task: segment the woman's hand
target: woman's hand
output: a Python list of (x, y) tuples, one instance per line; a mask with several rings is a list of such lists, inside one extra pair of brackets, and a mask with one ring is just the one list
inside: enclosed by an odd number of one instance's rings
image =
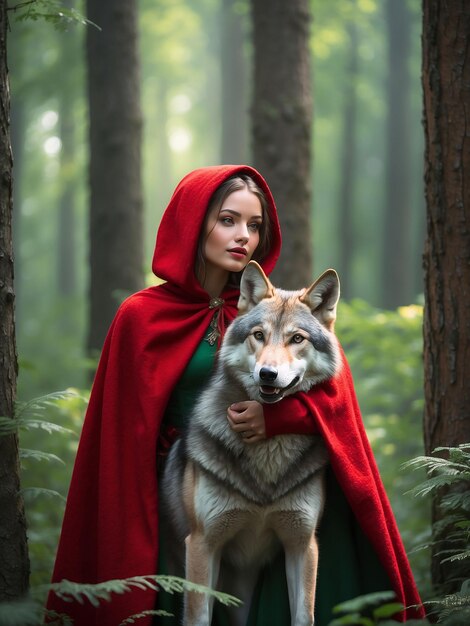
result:
[(266, 433), (263, 407), (259, 402), (250, 400), (232, 404), (227, 411), (227, 418), (233, 431), (240, 434), (245, 443), (255, 443), (260, 441), (266, 439)]

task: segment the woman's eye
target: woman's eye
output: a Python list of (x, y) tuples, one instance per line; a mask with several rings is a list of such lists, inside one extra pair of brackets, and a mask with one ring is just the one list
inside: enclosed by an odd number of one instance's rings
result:
[(260, 331), (255, 331), (253, 334), (254, 338), (258, 341), (262, 341), (264, 340), (264, 336), (262, 332)]
[(233, 223), (233, 219), (230, 217), (222, 217), (220, 220), (223, 224), (228, 225), (232, 225)]
[(303, 342), (305, 338), (304, 337), (303, 335), (299, 334), (294, 334), (291, 340), (292, 343), (296, 343), (299, 344)]
[(253, 223), (248, 226), (250, 230), (255, 231), (253, 232), (258, 232), (260, 230), (260, 226), (262, 226), (258, 223)]

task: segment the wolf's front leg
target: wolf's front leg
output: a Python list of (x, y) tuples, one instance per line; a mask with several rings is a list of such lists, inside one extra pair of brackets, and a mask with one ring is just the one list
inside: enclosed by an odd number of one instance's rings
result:
[[(205, 538), (202, 532), (197, 530), (190, 533), (185, 541), (186, 549), (186, 578), (191, 582), (209, 587), (213, 589), (216, 585), (218, 577), (220, 564), (220, 556), (208, 548)], [(204, 593), (190, 592), (185, 592), (184, 613), (184, 626), (210, 626), (213, 602), (213, 598)]]
[(298, 545), (294, 547), (287, 545), (285, 549), (286, 574), (289, 592), (289, 597), (291, 613), (291, 622), (292, 626), (313, 626), (314, 622), (314, 613), (316, 578), (318, 562), (318, 546), (314, 532), (308, 543), (303, 549), (299, 549)]

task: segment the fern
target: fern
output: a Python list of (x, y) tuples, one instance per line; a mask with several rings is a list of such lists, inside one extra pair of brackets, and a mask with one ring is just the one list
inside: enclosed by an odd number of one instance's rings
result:
[(26, 0), (10, 7), (7, 9), (14, 12), (17, 21), (23, 21), (28, 20), (35, 21), (42, 19), (52, 24), (57, 30), (65, 30), (71, 25), (91, 25), (101, 31), (101, 28), (83, 16), (80, 12), (73, 8), (64, 7), (60, 0)]
[[(440, 447), (435, 449), (434, 453), (445, 453), (445, 457), (419, 457), (405, 464), (406, 468), (416, 469), (425, 468), (428, 472), (428, 479), (416, 487), (412, 492), (416, 495), (434, 495), (438, 500), (440, 508), (444, 517), (433, 525), (434, 541), (429, 544), (438, 549), (436, 554), (442, 564), (451, 563), (459, 564), (470, 559), (470, 442), (454, 447)], [(465, 626), (470, 623), (470, 578), (462, 584), (460, 591), (425, 603), (438, 614), (438, 622), (450, 626)], [(440, 491), (442, 487), (451, 485), (458, 488), (442, 496)], [(452, 580), (459, 580), (455, 573), (455, 569)]]
[(19, 601), (3, 602), (0, 603), (0, 626), (36, 626), (41, 623), (42, 613), (41, 607), (35, 602), (28, 598)]
[(22, 495), (25, 500), (31, 500), (41, 496), (44, 496), (48, 498), (57, 498), (65, 502), (66, 500), (60, 493), (54, 490), (44, 488), (34, 487), (28, 487), (20, 490)]
[(128, 624), (134, 624), (137, 620), (141, 618), (150, 616), (167, 617), (174, 617), (174, 615), (163, 610), (147, 610), (140, 613), (131, 616), (121, 622), (119, 626), (124, 626)]
[[(59, 583), (39, 586), (31, 589), (31, 597), (16, 601), (0, 603), (0, 626), (40, 626), (43, 622), (45, 615), (48, 619), (48, 623), (64, 626), (72, 626), (73, 620), (65, 614), (59, 614), (54, 611), (45, 610), (41, 602), (34, 599), (35, 596), (42, 597), (50, 590), (66, 602), (77, 602), (81, 604), (88, 602), (96, 608), (103, 602), (111, 602), (113, 594), (124, 594), (135, 588), (146, 590), (156, 590), (160, 588), (169, 593), (179, 593), (189, 591), (208, 594), (223, 604), (229, 606), (241, 606), (241, 601), (231, 595), (213, 590), (203, 586), (192, 583), (181, 578), (161, 575), (147, 575), (121, 579), (111, 580), (96, 584), (82, 584), (64, 580)], [(136, 623), (139, 619), (148, 616), (173, 617), (170, 613), (160, 610), (146, 610), (130, 616), (123, 621), (120, 626)]]
[(21, 459), (30, 459), (38, 461), (57, 462), (65, 466), (65, 462), (56, 455), (38, 450), (33, 450), (29, 449), (21, 448), (19, 452)]
[[(345, 626), (349, 625), (374, 626), (379, 623), (382, 626), (389, 623), (388, 619), (401, 613), (404, 609), (403, 604), (396, 602), (396, 597), (394, 591), (382, 591), (363, 595), (344, 602), (334, 607), (333, 614), (343, 614), (331, 621), (328, 626)], [(415, 622), (423, 626), (424, 622), (420, 620)], [(396, 624), (396, 621), (390, 621), (390, 624)]]
[[(113, 594), (122, 594), (130, 591), (134, 588), (156, 590), (160, 588), (170, 593), (189, 591), (208, 594), (215, 597), (219, 601), (228, 606), (240, 606), (241, 601), (231, 595), (212, 590), (200, 585), (195, 584), (178, 577), (159, 575), (147, 575), (121, 579), (111, 580), (96, 584), (84, 584), (63, 580), (59, 583), (48, 584), (47, 589), (51, 590), (63, 600), (68, 602), (75, 601), (83, 604), (86, 599), (96, 608), (103, 601), (110, 601)], [(38, 591), (43, 591), (43, 587)]]
[(70, 389), (48, 394), (35, 398), (27, 402), (17, 402), (15, 405), (15, 413), (13, 418), (0, 416), (0, 436), (6, 436), (18, 433), (19, 430), (25, 430), (40, 429), (44, 430), (50, 434), (57, 433), (77, 435), (74, 431), (53, 422), (48, 421), (44, 419), (45, 413), (52, 408), (56, 409), (60, 404), (60, 402), (78, 398), (86, 402), (86, 399), (74, 390)]

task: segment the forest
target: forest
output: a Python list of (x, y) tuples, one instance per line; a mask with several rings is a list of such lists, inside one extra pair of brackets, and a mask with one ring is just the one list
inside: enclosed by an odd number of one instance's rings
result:
[[(246, 163), (259, 169), (271, 187), (280, 215), (284, 246), (272, 282), (289, 290), (303, 287), (328, 268), (336, 268), (342, 284), (336, 331), (351, 366), (364, 422), (422, 598), (428, 603), (429, 620), (457, 626), (470, 623), (470, 389), (468, 382), (470, 343), (470, 162), (468, 113), (470, 98), (470, 7), (465, 0), (128, 0), (4, 0), (0, 2), (2, 83), (0, 286), (1, 369), (0, 400), (0, 626), (36, 624), (50, 582), (70, 478), (93, 377), (106, 333), (120, 303), (130, 294), (159, 282), (150, 270), (156, 231), (175, 186), (188, 171), (208, 165)], [(365, 599), (337, 624), (386, 624), (393, 611), (371, 612)]]

